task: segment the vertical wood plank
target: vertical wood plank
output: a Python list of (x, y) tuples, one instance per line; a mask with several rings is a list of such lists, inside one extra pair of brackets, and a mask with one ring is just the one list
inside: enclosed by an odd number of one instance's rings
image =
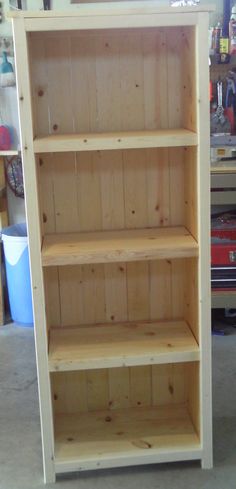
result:
[(51, 233), (55, 232), (56, 228), (55, 210), (54, 193), (53, 168), (53, 161), (52, 156), (47, 154), (43, 154), (37, 161), (38, 171), (38, 177), (40, 192), (40, 212), (41, 220), (42, 224), (43, 234), (47, 233)]
[(127, 310), (127, 289), (126, 268), (126, 264), (121, 262), (120, 263), (108, 264), (104, 264), (105, 279), (106, 315), (107, 321), (111, 322), (116, 321), (127, 321), (128, 317)]
[(129, 368), (120, 368), (116, 369), (116, 368), (109, 369), (109, 405), (110, 409), (119, 409), (126, 408), (130, 407), (130, 387)]
[(96, 324), (102, 322), (106, 320), (105, 288), (104, 281), (104, 269), (103, 265), (86, 265), (81, 267), (82, 269), (82, 280), (83, 298), (84, 320), (85, 324)]
[(130, 367), (130, 402), (132, 407), (150, 406), (152, 402), (152, 396), (151, 373), (151, 368), (152, 367), (148, 366), (140, 367)]
[[(120, 35), (116, 36), (113, 31), (112, 35), (104, 30), (104, 34), (97, 36), (96, 43), (96, 85), (97, 107), (97, 132), (108, 131), (113, 131), (120, 130), (121, 118), (121, 105), (120, 88), (122, 81), (122, 79), (119, 68), (119, 45)], [(106, 84), (106, 88), (104, 91), (104, 81)]]
[(124, 186), (125, 208), (125, 222), (126, 228), (141, 228), (146, 226), (148, 221), (147, 216), (147, 180), (146, 165), (145, 152), (141, 152), (138, 150), (123, 151), (124, 159)]
[[(49, 115), (50, 133), (55, 134), (74, 132), (75, 125), (73, 115), (73, 104), (72, 91), (71, 74), (70, 45), (69, 36), (62, 36), (51, 37), (47, 36), (45, 50), (46, 50), (47, 70), (49, 83), (48, 86), (48, 97), (50, 101), (49, 108)], [(66, 91), (66, 96), (61, 96)]]
[(159, 319), (159, 320), (172, 318), (172, 276), (172, 264), (170, 260), (164, 260), (162, 261), (151, 261), (149, 265), (150, 275), (150, 319)]
[(123, 158), (122, 151), (104, 151), (98, 153), (99, 161), (98, 163), (99, 167), (101, 187), (101, 196), (102, 218), (102, 226), (104, 230), (119, 229), (124, 228), (124, 223), (125, 219), (124, 214), (124, 186), (123, 163)]
[(54, 410), (56, 414), (63, 414), (65, 413), (70, 414), (87, 411), (87, 395), (86, 372), (84, 371), (67, 372), (52, 373), (52, 391)]
[(91, 370), (87, 371), (87, 393), (88, 411), (93, 411), (105, 409), (109, 409), (109, 392), (108, 373), (108, 369), (102, 369), (100, 370)]
[[(148, 262), (137, 262), (132, 263), (127, 263), (127, 281), (128, 303), (128, 319), (131, 321), (140, 320), (149, 318), (149, 266)], [(144, 367), (130, 367), (130, 400), (132, 406), (137, 406), (150, 405), (151, 401), (151, 373), (152, 369), (149, 365)]]
[(183, 115), (182, 108), (182, 77), (183, 75), (181, 69), (182, 68), (180, 55), (182, 47), (182, 33), (180, 28), (176, 27), (172, 27), (170, 28), (166, 28), (167, 50), (167, 60), (168, 82), (168, 102), (167, 106), (168, 116), (168, 127), (171, 128), (183, 127), (182, 124)]
[(143, 49), (144, 93), (145, 127), (145, 129), (159, 129), (168, 127), (168, 89), (167, 66), (167, 54), (166, 33), (165, 29), (159, 29), (155, 31), (146, 32), (143, 35)]
[(195, 131), (197, 122), (196, 119), (196, 103), (197, 99), (196, 88), (196, 65), (195, 60), (193, 54), (196, 49), (196, 31), (194, 26), (187, 26), (182, 29), (182, 38), (181, 61), (182, 83), (182, 95), (183, 117), (183, 126), (191, 130)]
[(60, 301), (59, 278), (59, 272), (57, 267), (49, 267), (44, 269), (45, 298), (46, 302), (47, 324), (48, 329), (53, 326), (61, 326), (61, 306)]
[(190, 415), (195, 428), (200, 437), (200, 423), (201, 413), (199, 408), (200, 404), (200, 388), (199, 367), (199, 363), (193, 363), (189, 365), (188, 376), (188, 399)]
[(185, 176), (184, 185), (184, 191), (185, 213), (185, 225), (194, 237), (198, 241), (198, 220), (197, 215), (198, 211), (197, 206), (197, 188), (198, 184), (197, 165), (197, 149), (193, 147), (185, 148), (184, 155), (184, 172)]
[(198, 268), (198, 264), (196, 259), (193, 258), (186, 260), (185, 271), (185, 306), (184, 315), (186, 320), (191, 328), (192, 332), (198, 343), (200, 338), (199, 310), (198, 306), (199, 304), (199, 291), (198, 274), (197, 270)]
[(148, 262), (131, 262), (127, 264), (127, 286), (128, 308), (128, 319), (131, 321), (135, 321), (147, 319), (149, 318), (149, 266)]
[(212, 387), (211, 372), (211, 300), (210, 277), (210, 155), (208, 159), (207, 156), (210, 152), (209, 102), (207, 89), (209, 82), (209, 70), (202, 68), (207, 66), (208, 62), (208, 54), (205, 49), (208, 35), (208, 24), (209, 18), (208, 14), (198, 13), (198, 23), (196, 37), (196, 63), (197, 85), (197, 106), (198, 154), (198, 217), (199, 251), (198, 271), (199, 281), (199, 318), (201, 359), (200, 374), (200, 385), (201, 397), (200, 402), (201, 424), (201, 438), (203, 449), (202, 467), (207, 468), (211, 468), (213, 463), (212, 456), (212, 396), (211, 391)]
[(37, 135), (48, 135), (50, 131), (49, 110), (49, 82), (46, 68), (45, 70), (46, 58), (46, 45), (45, 38), (39, 34), (30, 37), (30, 61), (31, 65), (32, 99), (34, 114), (34, 130)]
[(172, 260), (172, 264), (171, 268), (172, 274), (172, 289), (171, 293), (172, 313), (172, 317), (177, 319), (178, 318), (184, 318), (184, 296), (185, 290), (184, 288), (185, 284), (186, 270), (188, 259), (184, 260), (185, 259), (175, 259), (177, 260)]
[(144, 128), (144, 72), (142, 46), (142, 34), (138, 33), (124, 31), (123, 35), (120, 38), (120, 57), (119, 61), (120, 71), (120, 100), (121, 130), (136, 130)]
[(82, 231), (101, 230), (102, 228), (101, 194), (101, 189), (99, 173), (99, 167), (101, 160), (100, 152), (82, 152), (76, 154), (77, 164), (77, 201), (79, 220), (79, 230)]
[(169, 224), (170, 214), (170, 208), (169, 204), (170, 196), (169, 171), (169, 167), (168, 150), (164, 148), (158, 149), (149, 149), (143, 152), (146, 157), (147, 190), (147, 225), (151, 227), (160, 226), (166, 226)]
[(152, 386), (153, 390), (153, 405), (164, 405), (169, 404), (182, 403), (187, 401), (187, 373), (189, 364), (183, 364), (179, 363), (177, 364), (157, 365), (153, 366)]
[(78, 227), (78, 219), (77, 196), (76, 173), (75, 153), (58, 153), (53, 155), (54, 181), (54, 200), (55, 210), (56, 232), (74, 232)]
[(184, 171), (183, 152), (183, 148), (170, 148), (169, 151), (170, 185), (170, 225), (175, 226), (184, 224), (185, 211), (184, 200)]
[(29, 65), (27, 40), (23, 18), (18, 18), (14, 20), (13, 26), (14, 46), (16, 58), (17, 86), (17, 91), (21, 133), (21, 142), (25, 190), (26, 210), (28, 229), (31, 276), (35, 329), (35, 338), (39, 393), (41, 426), (45, 482), (55, 482), (54, 454), (54, 440), (51, 397), (51, 389), (48, 369), (47, 338), (47, 331), (45, 311), (45, 303), (43, 281), (43, 276), (41, 262), (41, 249), (40, 218), (38, 200), (36, 168), (36, 161), (33, 149), (33, 138), (34, 140), (32, 115), (30, 78), (28, 69)]
[(73, 104), (73, 108), (75, 132), (97, 131), (97, 109), (96, 86), (96, 62), (94, 54), (95, 50), (95, 37), (88, 33), (86, 37), (77, 35), (71, 35), (70, 41), (71, 59), (71, 72), (72, 82)]
[[(83, 288), (83, 281), (82, 268), (79, 266), (74, 267), (72, 266), (68, 266), (64, 267), (59, 267), (59, 275), (60, 297), (61, 319), (61, 326), (71, 326), (75, 325), (84, 324), (85, 320), (84, 315)], [(91, 299), (91, 308), (93, 307), (92, 298)]]

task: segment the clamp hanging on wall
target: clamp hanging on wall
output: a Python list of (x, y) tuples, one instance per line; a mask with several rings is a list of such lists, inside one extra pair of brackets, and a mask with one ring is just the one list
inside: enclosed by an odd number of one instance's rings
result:
[(44, 11), (45, 10), (50, 10), (51, 9), (50, 2), (51, 4), (50, 0), (43, 0)]

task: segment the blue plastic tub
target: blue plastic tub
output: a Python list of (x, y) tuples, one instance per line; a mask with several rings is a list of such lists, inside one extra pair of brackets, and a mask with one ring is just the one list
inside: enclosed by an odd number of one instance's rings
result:
[(2, 230), (2, 236), (4, 251), (6, 266), (6, 273), (10, 307), (12, 319), (17, 323), (27, 326), (33, 326), (32, 296), (31, 291), (29, 260), (28, 245), (27, 228), (25, 223), (24, 223), (11, 226)]

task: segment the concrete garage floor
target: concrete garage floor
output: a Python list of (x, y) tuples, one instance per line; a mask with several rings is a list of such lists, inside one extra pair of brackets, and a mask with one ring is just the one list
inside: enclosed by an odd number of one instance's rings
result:
[[(213, 337), (213, 396), (214, 418), (214, 470), (201, 470), (198, 462), (167, 464), (88, 472), (60, 477), (57, 482), (57, 489), (173, 489), (177, 488), (184, 489), (236, 489), (236, 331), (231, 335), (224, 337)], [(43, 485), (39, 415), (33, 331), (26, 328), (21, 328), (10, 325), (0, 328), (0, 489), (32, 489), (55, 488), (55, 484)]]

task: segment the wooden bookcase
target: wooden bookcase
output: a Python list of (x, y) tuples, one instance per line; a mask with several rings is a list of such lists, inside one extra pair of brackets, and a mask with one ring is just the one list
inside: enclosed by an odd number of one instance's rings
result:
[(45, 480), (54, 481), (55, 474), (73, 471), (161, 462), (199, 459), (204, 468), (212, 467), (211, 388), (209, 197), (210, 182), (209, 167), (208, 67), (208, 8), (160, 9), (156, 1), (80, 5), (77, 10), (66, 12), (13, 13), (13, 18), (26, 199), (34, 306), (36, 344)]

